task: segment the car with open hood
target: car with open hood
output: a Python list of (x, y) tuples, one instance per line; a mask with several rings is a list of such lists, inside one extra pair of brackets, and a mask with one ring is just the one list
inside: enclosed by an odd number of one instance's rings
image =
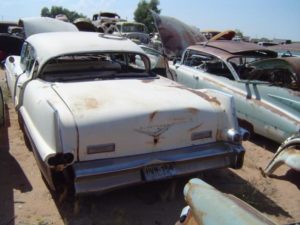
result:
[[(235, 96), (237, 114), (240, 125), (253, 133), (259, 134), (280, 143), (284, 143), (284, 146), (289, 148), (293, 147), (296, 153), (293, 155), (298, 158), (298, 162), (292, 167), (300, 170), (299, 140), (300, 124), (300, 58), (296, 57), (278, 57), (276, 52), (264, 47), (251, 43), (226, 40), (208, 40), (198, 32), (174, 18), (154, 15), (157, 27), (161, 37), (165, 52), (174, 61), (169, 63), (169, 77), (174, 80), (188, 87), (196, 90), (205, 88), (214, 89)], [(282, 160), (279, 161), (276, 167), (282, 164)]]
[(108, 190), (128, 185), (153, 181), (215, 168), (227, 167), (240, 168), (243, 163), (244, 149), (240, 142), (248, 134), (239, 128), (236, 119), (234, 102), (232, 96), (212, 90), (193, 90), (152, 72), (149, 58), (139, 46), (124, 37), (88, 32), (54, 32), (33, 35), (26, 40), (23, 46), (21, 56), (9, 56), (5, 63), (7, 83), (17, 111), (19, 115), (20, 123), (31, 145), (39, 166), (50, 187), (55, 189), (58, 174), (73, 180), (76, 194), (88, 193)]

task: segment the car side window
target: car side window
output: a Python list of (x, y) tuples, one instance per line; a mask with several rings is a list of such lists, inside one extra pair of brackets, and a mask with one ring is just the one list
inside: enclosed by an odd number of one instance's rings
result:
[(29, 43), (25, 43), (23, 46), (21, 53), (21, 62), (22, 68), (23, 70), (28, 72), (29, 73), (31, 72), (35, 59), (35, 53), (34, 49)]
[(24, 42), (21, 52), (21, 56), (20, 54), (21, 58), (21, 64), (24, 70), (25, 70), (25, 66), (23, 66), (27, 63), (25, 63), (27, 50), (28, 43), (26, 42)]
[(32, 46), (30, 45), (28, 45), (28, 54), (27, 56), (28, 58), (26, 66), (26, 70), (29, 74), (30, 73), (34, 64), (35, 58), (35, 52)]
[(201, 71), (214, 75), (228, 78), (229, 79), (234, 80), (234, 78), (231, 72), (228, 68), (226, 64), (220, 59), (211, 55), (206, 54), (198, 51), (190, 50), (190, 51), (185, 53), (187, 54), (185, 55), (183, 64)]

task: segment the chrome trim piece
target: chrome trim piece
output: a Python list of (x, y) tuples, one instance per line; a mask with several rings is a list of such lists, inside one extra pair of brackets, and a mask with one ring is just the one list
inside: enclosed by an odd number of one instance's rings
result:
[(192, 141), (202, 139), (211, 138), (212, 136), (212, 131), (202, 131), (200, 132), (195, 132), (191, 134), (191, 139)]
[[(143, 168), (150, 165), (161, 165), (165, 163), (172, 163), (176, 172), (176, 176), (180, 176), (211, 169), (226, 167), (239, 167), (242, 162), (245, 149), (241, 145), (237, 145), (226, 142), (219, 142), (217, 143), (193, 146), (184, 148), (158, 152), (154, 152), (146, 154), (125, 157), (106, 159), (84, 162), (77, 162), (72, 166), (74, 171), (74, 180), (75, 190), (77, 195), (97, 192), (101, 192), (129, 185), (148, 182), (143, 178)], [(162, 179), (167, 179), (172, 177), (166, 177)]]
[(87, 154), (94, 154), (101, 153), (114, 152), (115, 150), (115, 144), (113, 143), (109, 143), (111, 144), (105, 144), (89, 146), (87, 148)]

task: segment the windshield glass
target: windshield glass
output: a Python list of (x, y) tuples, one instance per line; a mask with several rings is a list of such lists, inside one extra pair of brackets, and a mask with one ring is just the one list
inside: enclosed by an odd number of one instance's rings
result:
[(85, 79), (106, 79), (140, 77), (144, 77), (155, 76), (150, 73), (150, 63), (148, 57), (142, 54), (136, 53), (130, 53), (110, 52), (108, 53), (91, 53), (71, 55), (66, 55), (55, 58), (51, 60), (45, 65), (40, 74), (40, 77), (46, 80), (53, 81), (67, 81)]
[(141, 24), (123, 24), (122, 32), (124, 33), (135, 32), (143, 32), (141, 33), (145, 32), (145, 29), (143, 25)]
[(269, 59), (258, 57), (250, 57), (241, 56), (237, 57), (234, 57), (228, 60), (235, 70), (241, 80), (253, 81), (257, 82), (268, 83), (273, 86), (284, 87), (295, 90), (299, 90), (299, 82), (297, 78), (296, 74), (290, 64), (286, 61), (279, 58), (269, 58)]

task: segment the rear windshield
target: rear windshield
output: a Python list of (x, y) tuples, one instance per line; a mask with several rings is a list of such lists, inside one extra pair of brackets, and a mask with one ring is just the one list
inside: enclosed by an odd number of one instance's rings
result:
[(145, 32), (145, 27), (141, 24), (123, 24), (122, 32), (126, 33), (135, 32)]
[(154, 76), (150, 71), (150, 63), (148, 57), (142, 54), (136, 53), (130, 53), (111, 52), (107, 53), (92, 53), (86, 54), (66, 55), (55, 58), (49, 61), (42, 69), (39, 77), (46, 80), (51, 81), (68, 81), (86, 79), (109, 79), (120, 78), (145, 77)]

